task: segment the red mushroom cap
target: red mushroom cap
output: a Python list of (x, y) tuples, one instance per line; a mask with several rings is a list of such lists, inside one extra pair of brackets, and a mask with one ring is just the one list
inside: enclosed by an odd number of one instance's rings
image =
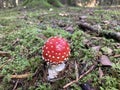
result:
[(46, 62), (47, 61), (53, 64), (57, 64), (61, 63), (66, 60), (67, 60), (70, 54), (70, 47), (68, 43), (65, 39), (61, 37), (56, 36), (54, 37), (49, 38), (45, 44), (44, 45), (42, 50), (42, 54), (43, 60), (44, 58)]

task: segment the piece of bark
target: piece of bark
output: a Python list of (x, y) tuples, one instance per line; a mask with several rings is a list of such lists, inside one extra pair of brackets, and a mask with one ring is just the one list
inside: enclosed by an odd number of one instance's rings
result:
[(90, 24), (84, 23), (78, 23), (79, 28), (83, 30), (84, 31), (89, 31), (93, 33), (97, 33), (99, 36), (103, 36), (107, 38), (113, 39), (119, 42), (120, 42), (120, 32), (110, 32), (103, 30), (98, 30), (89, 25)]

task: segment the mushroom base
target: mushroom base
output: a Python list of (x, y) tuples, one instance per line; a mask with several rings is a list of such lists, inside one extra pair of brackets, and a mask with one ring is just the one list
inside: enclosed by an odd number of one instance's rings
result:
[(48, 69), (48, 78), (47, 76), (48, 81), (53, 80), (51, 79), (57, 78), (58, 73), (64, 69), (65, 67), (65, 63), (61, 63), (63, 64), (53, 65), (51, 65)]

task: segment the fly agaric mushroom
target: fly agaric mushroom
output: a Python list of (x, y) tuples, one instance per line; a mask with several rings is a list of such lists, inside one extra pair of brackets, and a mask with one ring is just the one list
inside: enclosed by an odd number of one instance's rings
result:
[(70, 54), (70, 47), (68, 43), (65, 39), (61, 37), (56, 36), (54, 37), (49, 38), (45, 44), (44, 45), (42, 49), (42, 56), (45, 61), (48, 62), (49, 66), (48, 71), (48, 80), (50, 80), (56, 78), (59, 72), (63, 70), (65, 67), (65, 63), (64, 63), (68, 58)]

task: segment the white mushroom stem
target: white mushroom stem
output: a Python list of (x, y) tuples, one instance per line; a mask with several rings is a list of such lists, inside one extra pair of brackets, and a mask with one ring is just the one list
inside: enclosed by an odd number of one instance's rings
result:
[(62, 64), (55, 65), (51, 65), (48, 69), (48, 78), (47, 76), (48, 80), (50, 80), (56, 78), (59, 72), (63, 70), (65, 67), (65, 63), (60, 63)]

